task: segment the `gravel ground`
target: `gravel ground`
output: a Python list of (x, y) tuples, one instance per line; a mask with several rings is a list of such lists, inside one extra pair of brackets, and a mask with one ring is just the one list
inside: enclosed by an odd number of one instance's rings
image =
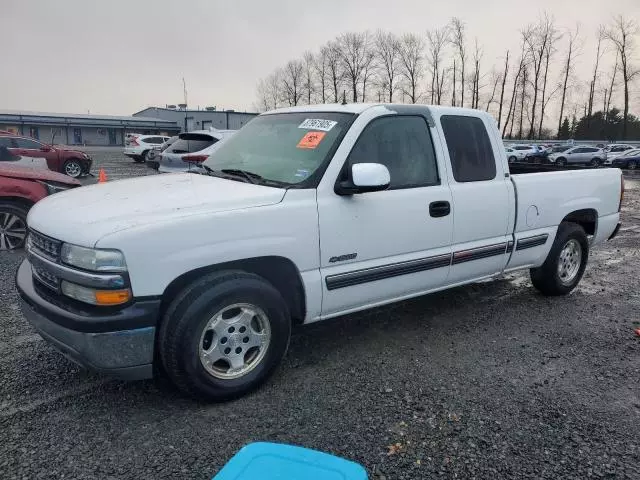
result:
[[(510, 275), (497, 281), (472, 285), (301, 329), (294, 336), (284, 364), (263, 388), (241, 400), (215, 405), (197, 403), (153, 382), (124, 383), (83, 371), (61, 356), (29, 327), (19, 312), (12, 278), (23, 254), (0, 254), (0, 478), (136, 478), (208, 479), (245, 443), (260, 440), (286, 442), (330, 452), (363, 463), (372, 479), (459, 478), (640, 478), (640, 340), (632, 329), (640, 327), (640, 177), (629, 178), (623, 228), (618, 238), (593, 252), (586, 275), (574, 294), (564, 298), (544, 298), (533, 291), (526, 274)], [(96, 168), (104, 167), (110, 180), (149, 173), (147, 168), (110, 152), (95, 152)]]

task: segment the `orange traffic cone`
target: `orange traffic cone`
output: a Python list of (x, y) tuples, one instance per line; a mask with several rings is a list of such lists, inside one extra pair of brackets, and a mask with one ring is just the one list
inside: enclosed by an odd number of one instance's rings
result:
[(103, 168), (101, 168), (99, 172), (98, 183), (103, 183), (107, 182), (107, 176)]

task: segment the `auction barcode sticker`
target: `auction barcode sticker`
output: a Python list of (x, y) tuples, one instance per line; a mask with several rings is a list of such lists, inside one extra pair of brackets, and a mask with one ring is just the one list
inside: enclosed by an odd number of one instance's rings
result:
[(325, 119), (305, 119), (299, 126), (298, 128), (305, 129), (315, 130), (319, 130), (327, 132), (331, 130), (337, 123), (336, 121), (327, 120)]

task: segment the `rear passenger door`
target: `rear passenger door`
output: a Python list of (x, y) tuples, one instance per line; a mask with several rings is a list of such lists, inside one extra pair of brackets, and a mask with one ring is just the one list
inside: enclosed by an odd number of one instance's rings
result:
[(503, 270), (507, 262), (515, 208), (513, 188), (501, 159), (495, 157), (494, 152), (499, 152), (500, 148), (494, 135), (489, 135), (489, 118), (461, 115), (441, 115), (440, 123), (446, 143), (450, 169), (449, 182), (453, 200), (453, 256), (448, 283), (453, 284), (491, 276)]

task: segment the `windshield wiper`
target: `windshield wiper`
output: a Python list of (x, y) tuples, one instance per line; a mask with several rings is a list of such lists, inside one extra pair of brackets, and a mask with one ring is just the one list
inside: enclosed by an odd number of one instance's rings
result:
[(240, 176), (246, 179), (248, 183), (256, 184), (256, 180), (260, 181), (264, 181), (264, 178), (260, 175), (255, 173), (240, 169), (221, 169), (220, 171), (226, 174), (228, 174)]

